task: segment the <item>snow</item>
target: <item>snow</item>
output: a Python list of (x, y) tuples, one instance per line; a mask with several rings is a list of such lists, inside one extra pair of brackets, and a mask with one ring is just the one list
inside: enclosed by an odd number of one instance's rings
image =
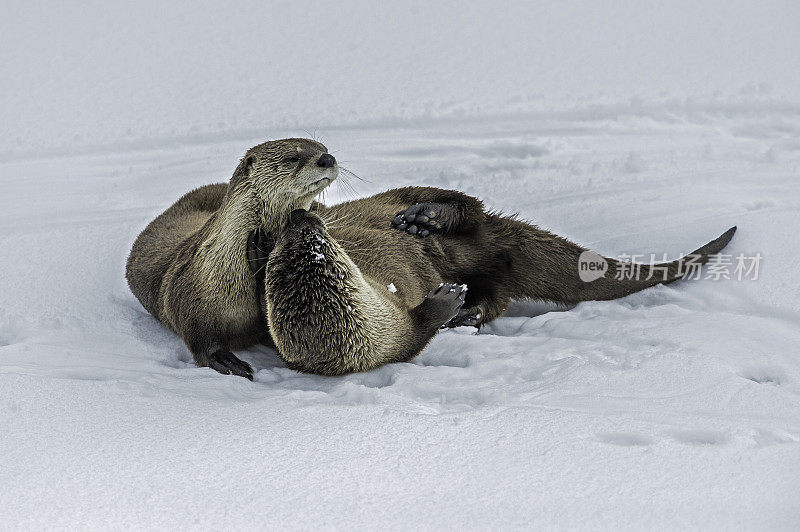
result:
[[(418, 3), (377, 7), (371, 3), (257, 4), (228, 8), (196, 4), (9, 5), (0, 34), (3, 102), (0, 119), (0, 529), (375, 528), (794, 529), (800, 521), (800, 252), (800, 39), (794, 2), (552, 4)], [(347, 167), (367, 181), (335, 182), (324, 198), (329, 203), (410, 184), (457, 188), (610, 256), (688, 252), (735, 224), (740, 228), (726, 253), (763, 256), (758, 280), (694, 280), (652, 289), (618, 301), (585, 303), (571, 309), (522, 301), (477, 334), (470, 328), (443, 331), (413, 362), (333, 379), (288, 371), (272, 350), (260, 347), (238, 353), (257, 369), (254, 383), (194, 367), (182, 342), (146, 313), (124, 284), (124, 263), (132, 241), (147, 222), (190, 188), (227, 179), (247, 148), (267, 138), (315, 135)]]

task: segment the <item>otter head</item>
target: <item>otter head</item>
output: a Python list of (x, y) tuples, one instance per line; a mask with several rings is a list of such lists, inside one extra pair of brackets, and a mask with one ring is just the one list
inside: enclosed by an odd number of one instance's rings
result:
[(309, 139), (292, 138), (266, 142), (249, 149), (234, 173), (229, 186), (229, 197), (243, 199), (252, 208), (258, 211), (261, 223), (271, 224), (271, 220), (281, 225), (293, 209), (309, 209), (313, 199), (338, 177), (338, 166), (334, 157), (327, 152), (327, 148), (320, 143)]

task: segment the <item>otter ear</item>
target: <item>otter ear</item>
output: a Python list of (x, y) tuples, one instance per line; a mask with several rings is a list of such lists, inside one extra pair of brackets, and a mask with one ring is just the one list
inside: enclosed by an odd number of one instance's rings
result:
[(252, 166), (255, 161), (255, 156), (250, 155), (243, 158), (238, 166), (234, 172), (231, 181), (231, 185), (237, 184), (239, 182), (243, 179), (249, 177)]
[(255, 156), (251, 155), (244, 157), (235, 171), (233, 175), (238, 175), (245, 176), (249, 175), (252, 166), (255, 161)]

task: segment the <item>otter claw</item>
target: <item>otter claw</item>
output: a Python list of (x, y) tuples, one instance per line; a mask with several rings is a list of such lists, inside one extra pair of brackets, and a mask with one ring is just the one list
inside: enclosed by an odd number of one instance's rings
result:
[(428, 293), (423, 304), (427, 306), (428, 314), (428, 318), (437, 329), (443, 324), (452, 320), (458, 313), (465, 300), (467, 288), (463, 285), (443, 284)]
[(480, 328), (483, 323), (485, 315), (483, 309), (479, 306), (475, 306), (473, 307), (463, 308), (459, 310), (458, 314), (446, 323), (444, 324), (442, 328), (453, 328), (461, 326), (470, 326)]
[(250, 364), (241, 360), (228, 350), (219, 350), (208, 355), (207, 366), (217, 371), (222, 374), (227, 375), (231, 374), (253, 380), (253, 370)]

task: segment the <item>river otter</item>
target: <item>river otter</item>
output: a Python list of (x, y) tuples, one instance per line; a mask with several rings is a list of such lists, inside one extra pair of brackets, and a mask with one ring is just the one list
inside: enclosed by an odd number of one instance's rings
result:
[[(387, 363), (410, 360), (420, 352), (443, 324), (455, 317), (464, 301), (465, 287), (445, 283), (429, 290), (423, 276), (416, 275), (415, 269), (423, 266), (416, 251), (392, 248), (392, 259), (397, 264), (418, 261), (415, 265), (407, 270), (391, 267), (377, 271), (378, 278), (364, 275), (336, 240), (330, 237), (321, 218), (304, 210), (293, 211), (287, 225), (278, 237), (276, 246), (269, 256), (266, 267), (265, 308), (269, 326), (281, 356), (290, 368), (312, 373), (332, 375), (373, 369)], [(409, 308), (409, 303), (421, 300), (419, 304)]]
[[(294, 213), (287, 228), (280, 232), (273, 252), (257, 254), (259, 238), (267, 238), (266, 252), (272, 247), (272, 238), (256, 236), (250, 247), (253, 271), (266, 270), (265, 282), (266, 310), (269, 326), (282, 357), (294, 369), (328, 375), (367, 370), (389, 362), (406, 361), (416, 355), (431, 337), (416, 333), (414, 313), (408, 318), (406, 310), (418, 308), (425, 292), (444, 280), (467, 285), (466, 304), (445, 326), (471, 325), (478, 327), (503, 313), (512, 298), (549, 300), (561, 303), (615, 299), (663, 282), (672, 282), (683, 276), (681, 260), (651, 268), (641, 264), (639, 274), (628, 279), (629, 264), (598, 256), (608, 264), (607, 274), (588, 283), (579, 279), (579, 259), (585, 248), (511, 217), (484, 212), (481, 202), (458, 192), (420, 187), (391, 190), (368, 198), (342, 204), (323, 210), (324, 214), (353, 221), (328, 233), (319, 217), (300, 211)], [(710, 254), (717, 253), (729, 242), (736, 228), (732, 228), (718, 238), (692, 253), (692, 265), (706, 263)], [(398, 231), (388, 234), (384, 229), (389, 219)], [(399, 206), (413, 204), (393, 214)]]
[[(344, 261), (345, 254), (364, 279), (386, 286), (393, 285), (392, 299), (405, 314), (422, 304), (429, 292), (444, 283), (467, 284), (466, 304), (448, 324), (479, 326), (500, 316), (512, 298), (533, 298), (565, 303), (622, 297), (655, 284), (674, 281), (682, 275), (678, 261), (665, 266), (666, 277), (650, 276), (646, 265), (638, 279), (615, 279), (624, 265), (608, 258), (609, 274), (588, 284), (580, 280), (577, 260), (586, 249), (516, 218), (486, 211), (481, 201), (460, 192), (426, 187), (405, 187), (327, 208), (312, 199), (338, 177), (338, 164), (322, 144), (306, 139), (286, 139), (262, 144), (248, 150), (228, 184), (210, 185), (188, 193), (149, 225), (135, 241), (127, 266), (127, 279), (133, 292), (147, 310), (183, 338), (198, 364), (252, 379), (252, 369), (230, 351), (268, 338), (266, 320), (261, 308), (269, 285), (263, 272), (276, 239), (286, 238), (290, 213), (298, 209), (309, 210), (330, 221), (327, 230), (336, 261)], [(333, 361), (329, 367), (293, 360), (292, 366), (322, 373), (340, 373), (343, 367), (364, 369), (369, 366)], [(717, 253), (733, 238), (735, 227), (697, 251), (699, 264), (707, 261), (709, 254)], [(359, 308), (378, 323), (386, 323), (380, 314)], [(398, 351), (395, 357), (381, 357), (382, 362), (409, 358)], [(290, 345), (283, 336), (276, 343)], [(353, 353), (339, 353), (332, 356), (349, 356)]]
[(235, 170), (229, 183), (204, 186), (188, 193), (149, 224), (135, 241), (127, 262), (126, 275), (131, 290), (145, 308), (164, 325), (181, 336), (199, 366), (207, 366), (226, 374), (232, 373), (252, 379), (252, 368), (230, 351), (267, 340), (267, 326), (261, 311), (259, 285), (247, 265), (246, 250), (249, 233), (259, 226), (273, 232), (284, 226), (290, 212), (295, 209), (310, 207), (314, 198), (338, 176), (338, 168), (335, 160), (320, 143), (304, 139), (288, 139), (265, 143), (248, 150)]

